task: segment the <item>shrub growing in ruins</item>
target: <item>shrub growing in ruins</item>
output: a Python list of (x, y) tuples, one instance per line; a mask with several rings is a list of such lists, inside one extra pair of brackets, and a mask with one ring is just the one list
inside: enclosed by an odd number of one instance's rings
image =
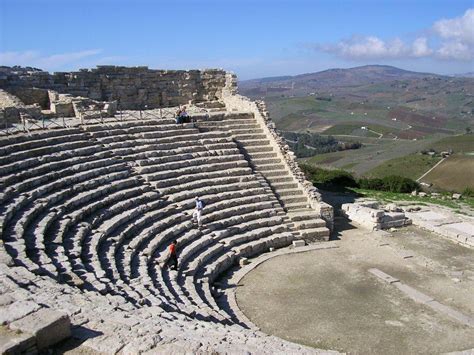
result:
[(384, 185), (382, 179), (378, 178), (362, 178), (358, 180), (358, 181), (360, 188), (372, 190), (382, 190), (384, 189)]
[(419, 184), (415, 181), (411, 179), (404, 177), (395, 175), (391, 175), (383, 178), (362, 178), (358, 180), (359, 186), (364, 189), (384, 191), (402, 193), (406, 193), (410, 192), (414, 190), (419, 190), (420, 188)]
[(308, 180), (312, 181), (314, 185), (325, 188), (342, 187), (342, 188), (351, 187), (358, 187), (358, 184), (354, 176), (349, 172), (342, 170), (335, 170), (325, 169), (308, 165), (302, 165), (301, 167), (306, 176)]
[(359, 187), (363, 189), (402, 193), (406, 193), (420, 189), (419, 184), (414, 180), (400, 176), (393, 175), (382, 178), (364, 178), (356, 179), (350, 172), (342, 170), (333, 170), (316, 167), (310, 165), (302, 164), (301, 169), (305, 174), (307, 179), (313, 182), (317, 187), (331, 189), (335, 187), (340, 188), (346, 188)]
[(419, 189), (419, 184), (415, 181), (411, 179), (404, 177), (393, 175), (391, 176), (387, 176), (382, 179), (385, 191), (393, 192), (406, 193)]
[(468, 197), (474, 197), (474, 189), (469, 187), (467, 187), (463, 190), (462, 194), (463, 196)]

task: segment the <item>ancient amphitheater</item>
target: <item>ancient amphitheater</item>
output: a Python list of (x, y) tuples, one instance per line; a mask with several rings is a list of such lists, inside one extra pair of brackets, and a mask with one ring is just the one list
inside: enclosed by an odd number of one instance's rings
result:
[[(1, 68), (0, 85), (2, 98), (0, 150), (1, 174), (0, 310), (2, 351), (16, 353), (40, 350), (70, 336), (94, 351), (113, 353), (159, 352), (164, 353), (314, 353), (319, 351), (264, 334), (243, 317), (229, 291), (219, 287), (218, 279), (250, 258), (303, 240), (308, 243), (327, 240), (333, 223), (333, 208), (322, 202), (316, 189), (305, 179), (288, 148), (276, 133), (263, 104), (237, 95), (235, 76), (222, 70), (170, 71), (106, 66), (91, 70), (51, 74), (33, 69)], [(178, 240), (180, 266), (177, 271), (161, 267), (169, 242)], [(199, 229), (191, 222), (195, 199), (198, 194), (206, 203), (203, 228)], [(173, 116), (177, 106), (187, 104), (193, 122), (177, 125)]]

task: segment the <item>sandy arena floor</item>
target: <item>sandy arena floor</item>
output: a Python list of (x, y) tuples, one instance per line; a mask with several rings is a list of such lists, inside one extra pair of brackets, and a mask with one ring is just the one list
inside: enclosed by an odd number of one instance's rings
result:
[(474, 348), (474, 327), (466, 325), (425, 305), (414, 301), (392, 284), (385, 283), (367, 271), (371, 268), (377, 268), (443, 304), (469, 317), (474, 317), (474, 250), (459, 246), (450, 241), (413, 227), (406, 228), (394, 233), (392, 237), (383, 237), (375, 233), (355, 228), (339, 218), (338, 228), (339, 248), (313, 251), (277, 257), (263, 263), (243, 278), (237, 290), (237, 300), (242, 311), (265, 332), (292, 341), (321, 348), (343, 351), (356, 354), (421, 354), (443, 353)]

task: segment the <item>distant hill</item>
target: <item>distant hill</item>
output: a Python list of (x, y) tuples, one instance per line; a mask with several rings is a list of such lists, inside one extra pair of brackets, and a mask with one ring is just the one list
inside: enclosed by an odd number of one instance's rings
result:
[[(332, 69), (319, 72), (292, 76), (275, 77), (250, 80), (239, 83), (239, 90), (242, 94), (255, 98), (263, 98), (277, 129), (285, 132), (286, 138), (290, 137), (289, 145), (301, 156), (315, 155), (305, 160), (308, 164), (350, 170), (360, 176), (375, 174), (393, 174), (416, 178), (437, 162), (419, 154), (423, 150), (431, 149), (442, 139), (456, 140), (456, 144), (438, 147), (443, 150), (452, 149), (457, 152), (462, 145), (465, 151), (474, 152), (471, 136), (464, 133), (474, 130), (474, 77), (470, 77), (472, 73), (450, 76), (408, 71), (390, 66), (369, 65), (346, 69)], [(460, 159), (456, 160), (430, 177), (437, 187), (461, 192), (473, 167), (470, 155), (462, 155)], [(309, 136), (315, 138), (318, 134), (329, 141), (335, 140), (339, 142), (363, 144), (359, 149), (339, 151), (301, 149), (312, 145), (299, 138)]]
[(301, 95), (308, 94), (314, 91), (371, 84), (383, 83), (398, 80), (412, 80), (426, 78), (442, 78), (445, 76), (429, 73), (424, 73), (409, 71), (391, 66), (379, 65), (368, 65), (346, 69), (330, 69), (314, 73), (310, 73), (293, 76), (287, 76), (263, 78), (243, 81), (239, 82), (239, 87), (242, 93), (246, 95), (253, 96), (271, 93), (279, 93), (291, 90), (296, 95)]
[(454, 77), (469, 78), (474, 78), (474, 72), (468, 72), (466, 73), (456, 74), (450, 75)]

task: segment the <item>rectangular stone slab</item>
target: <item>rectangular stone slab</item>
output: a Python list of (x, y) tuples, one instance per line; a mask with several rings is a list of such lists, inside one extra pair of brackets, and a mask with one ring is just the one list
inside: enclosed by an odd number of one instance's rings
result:
[(433, 298), (409, 286), (405, 284), (400, 283), (396, 283), (395, 286), (409, 297), (415, 301), (421, 303), (426, 303), (434, 300)]
[(397, 279), (391, 276), (376, 268), (372, 268), (368, 270), (368, 271), (379, 278), (380, 279), (390, 284), (397, 282), (399, 282), (399, 279)]
[(447, 219), (447, 217), (441, 214), (435, 212), (429, 211), (426, 211), (422, 212), (418, 212), (414, 215), (418, 218), (429, 221), (436, 221), (440, 220)]
[(18, 330), (25, 333), (33, 334), (36, 338), (38, 350), (44, 349), (55, 344), (71, 335), (71, 326), (69, 317), (64, 313), (49, 309), (43, 308), (36, 312), (32, 313), (25, 317), (10, 324), (9, 328), (13, 330)]
[(295, 240), (292, 243), (294, 248), (295, 247), (301, 247), (305, 246), (305, 241), (303, 240)]
[(473, 236), (474, 234), (474, 224), (473, 224), (466, 222), (461, 222), (459, 223), (454, 223), (446, 225), (443, 227), (447, 228), (458, 231), (458, 232), (466, 235)]
[(465, 325), (472, 327), (474, 327), (474, 318), (468, 316), (446, 305), (442, 304), (437, 301), (434, 300), (427, 303), (427, 305), (433, 309), (450, 317)]

